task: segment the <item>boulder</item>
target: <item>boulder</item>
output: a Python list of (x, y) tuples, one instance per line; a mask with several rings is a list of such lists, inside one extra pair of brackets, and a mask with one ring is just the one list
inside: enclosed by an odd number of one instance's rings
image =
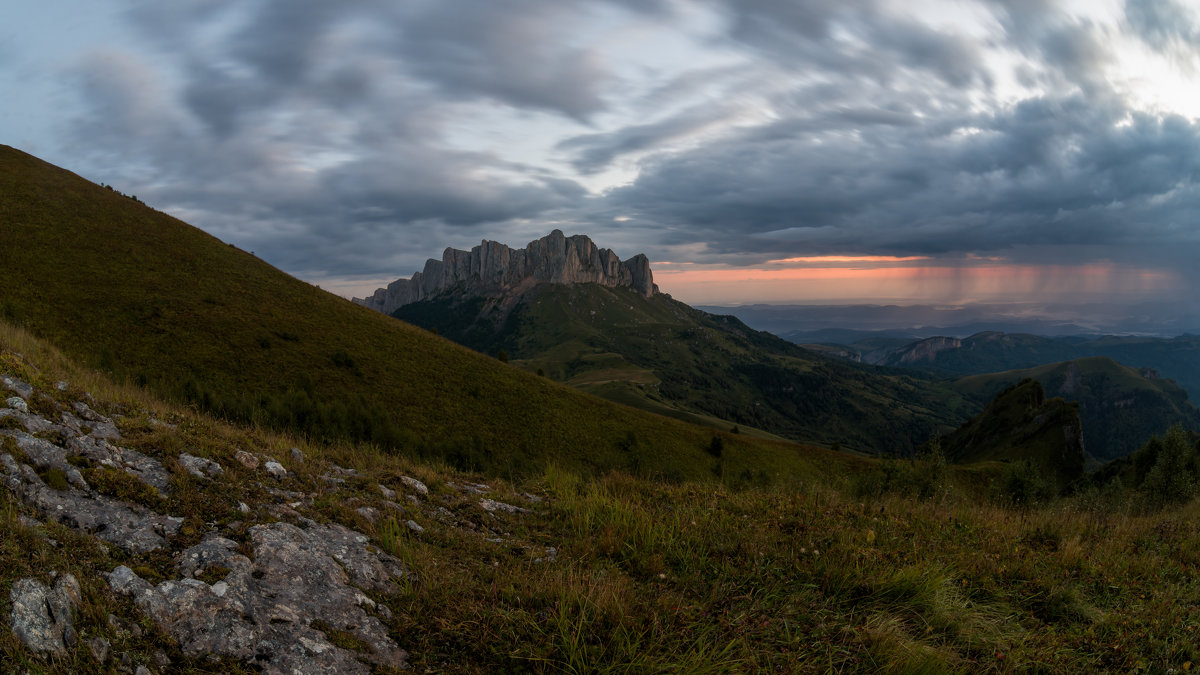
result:
[(10, 592), (12, 606), (9, 624), (14, 635), (34, 651), (56, 654), (64, 654), (75, 634), (72, 622), (72, 612), (81, 602), (81, 589), (77, 580), (72, 574), (63, 574), (55, 582), (52, 589), (33, 578), (23, 578), (14, 583)]

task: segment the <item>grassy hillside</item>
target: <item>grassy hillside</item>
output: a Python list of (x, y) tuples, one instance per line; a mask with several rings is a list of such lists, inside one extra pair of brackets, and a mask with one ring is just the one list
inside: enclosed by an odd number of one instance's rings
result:
[(1036, 379), (1048, 394), (1079, 403), (1086, 451), (1094, 459), (1106, 461), (1130, 454), (1154, 435), (1161, 435), (1172, 425), (1181, 424), (1190, 429), (1200, 429), (1200, 411), (1188, 401), (1186, 392), (1169, 380), (1154, 378), (1104, 357), (1094, 357), (1028, 369), (964, 377), (954, 382), (954, 388), (965, 396), (978, 400), (987, 400), (1006, 387), (1027, 378)]
[(568, 286), (545, 284), (518, 298), (487, 299), (450, 293), (400, 308), (393, 316), (421, 325), (487, 354), (503, 352), (524, 368), (597, 395), (695, 420), (697, 416), (727, 428), (734, 426), (760, 429), (788, 438), (881, 453), (908, 454), (937, 430), (955, 427), (980, 407), (927, 377), (865, 367), (799, 347), (767, 333), (752, 330), (734, 317), (707, 314), (660, 294), (647, 299), (628, 289), (581, 284)]
[[(122, 444), (172, 466), (179, 452), (191, 451), (227, 467), (220, 480), (199, 480), (174, 467), (167, 500), (151, 500), (185, 521), (168, 550), (132, 555), (46, 518), (0, 485), (0, 617), (10, 615), (10, 589), (18, 579), (69, 573), (80, 579), (82, 600), (73, 622), (79, 639), (64, 655), (48, 659), (29, 652), (9, 630), (0, 629), (0, 672), (110, 673), (124, 660), (165, 673), (256, 673), (256, 662), (190, 655), (132, 602), (113, 593), (103, 575), (124, 564), (152, 582), (179, 579), (175, 554), (214, 531), (249, 548), (251, 528), (309, 518), (361, 530), (373, 546), (400, 559), (413, 578), (369, 595), (389, 613), (376, 612), (399, 647), (408, 651), (411, 672), (656, 673), (827, 672), (964, 673), (1183, 672), (1200, 659), (1199, 583), (1193, 570), (1200, 557), (1200, 506), (1192, 493), (1165, 511), (1130, 510), (1126, 493), (1091, 494), (1018, 509), (985, 497), (994, 472), (987, 467), (940, 467), (918, 460), (861, 460), (856, 476), (891, 475), (883, 490), (868, 491), (822, 466), (793, 485), (734, 489), (714, 483), (662, 484), (616, 472), (592, 481), (556, 466), (517, 481), (497, 480), (378, 452), (372, 445), (324, 444), (217, 421), (78, 367), (44, 342), (0, 322), (0, 372), (32, 383), (31, 409), (49, 413), (82, 399), (117, 422)], [(273, 489), (233, 457), (240, 449), (282, 456), (290, 474)], [(525, 507), (527, 513), (486, 513), (466, 486), (485, 481), (489, 497)], [(365, 650), (351, 635), (322, 628), (340, 649)], [(108, 662), (98, 661), (87, 645), (98, 638), (109, 642)], [(380, 484), (402, 493), (400, 511), (387, 506)], [(229, 570), (209, 567), (198, 581), (215, 585)], [(428, 486), (428, 496), (409, 491), (403, 476), (417, 477)], [(905, 489), (932, 477), (933, 491)], [(304, 450), (302, 463), (289, 459), (292, 445)], [(385, 514), (372, 523), (357, 509)]]
[[(549, 462), (599, 472), (616, 467), (679, 478), (787, 472), (814, 460), (811, 451), (792, 445), (711, 431), (603, 401), (471, 351), (425, 331), (358, 306), (291, 277), (256, 258), (167, 215), (11, 148), (0, 146), (0, 311), (77, 359), (163, 395), (233, 419), (292, 429), (320, 438), (363, 440), (420, 457), (442, 458), (459, 466), (504, 473), (538, 471)], [(715, 434), (722, 439), (722, 458), (710, 452)]]

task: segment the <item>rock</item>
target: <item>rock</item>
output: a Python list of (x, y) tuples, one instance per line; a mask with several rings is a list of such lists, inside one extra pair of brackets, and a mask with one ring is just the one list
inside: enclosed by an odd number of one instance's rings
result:
[(413, 520), (406, 520), (406, 526), (412, 531), (419, 534), (424, 532), (425, 528), (420, 525)]
[(72, 624), (72, 611), (81, 604), (81, 586), (72, 574), (64, 574), (57, 579), (52, 589), (32, 578), (23, 578), (15, 582), (9, 592), (12, 605), (9, 624), (14, 635), (34, 651), (64, 654), (68, 646), (64, 643), (64, 635), (74, 635)]
[(277, 479), (287, 478), (288, 472), (284, 466), (275, 460), (265, 462), (264, 468), (268, 474)]
[(224, 474), (224, 470), (217, 462), (204, 458), (194, 456), (187, 453), (182, 453), (179, 457), (179, 463), (186, 471), (196, 477), (204, 479), (216, 477)]
[(29, 411), (26, 401), (20, 397), (15, 396), (6, 399), (6, 406), (23, 413), (28, 413)]
[[(226, 656), (252, 662), (266, 673), (368, 673), (371, 669), (355, 657), (360, 656), (376, 665), (403, 668), (408, 655), (389, 638), (388, 629), (371, 611), (378, 607), (363, 591), (392, 592), (395, 580), (409, 575), (399, 560), (373, 549), (365, 535), (336, 524), (321, 525), (303, 518), (302, 527), (277, 522), (248, 529), (252, 559), (241, 554), (238, 543), (215, 535), (182, 553), (178, 567), (183, 578), (152, 585), (122, 565), (108, 575), (112, 591), (128, 597), (178, 643), (185, 654)], [(358, 655), (331, 643), (330, 638), (311, 624), (318, 620), (331, 628), (351, 634), (367, 646), (367, 651)], [(210, 586), (193, 577), (215, 566), (229, 570), (224, 579)]]
[(486, 240), (469, 251), (446, 248), (442, 260), (428, 259), (422, 272), (415, 272), (410, 279), (398, 279), (366, 299), (354, 298), (355, 303), (389, 314), (401, 306), (435, 296), (448, 288), (465, 289), (468, 294), (478, 295), (531, 287), (539, 283), (596, 283), (612, 287), (630, 287), (647, 298), (659, 292), (653, 280), (648, 258), (640, 254), (623, 263), (610, 249), (600, 249), (585, 235), (566, 236), (559, 230), (553, 230), (548, 236), (531, 242), (523, 249), (512, 249), (500, 243)]
[(239, 501), (238, 505), (238, 509), (240, 513), (246, 514), (250, 512), (250, 507), (243, 502)]
[(36, 510), (44, 519), (56, 521), (74, 529), (95, 535), (120, 547), (130, 553), (142, 553), (158, 549), (167, 543), (167, 537), (175, 535), (182, 523), (182, 519), (157, 514), (139, 505), (128, 504), (103, 495), (92, 495), (77, 489), (62, 491), (53, 489), (45, 485), (37, 474), (29, 466), (19, 466), (9, 454), (0, 455), (0, 462), (6, 473), (4, 484), (22, 501)]
[(414, 478), (407, 476), (402, 476), (400, 481), (413, 490), (424, 496), (429, 496), (429, 489), (424, 483)]
[(557, 549), (554, 547), (546, 547), (544, 557), (535, 558), (533, 562), (535, 563), (554, 562), (557, 557)]
[(524, 513), (530, 513), (529, 509), (524, 508), (493, 500), (484, 498), (479, 501), (480, 506), (489, 513), (498, 511), (502, 512), (515, 514)]
[(138, 665), (135, 671), (135, 675), (153, 675), (152, 671), (144, 665)]
[(251, 453), (242, 450), (238, 450), (235, 455), (235, 459), (246, 468), (252, 470), (257, 469), (260, 463), (259, 459)]
[(421, 502), (419, 498), (415, 495), (406, 495), (406, 498), (413, 504), (419, 506)]
[(387, 500), (394, 500), (396, 497), (396, 493), (392, 490), (381, 484), (379, 484), (378, 487), (383, 497)]
[(33, 394), (33, 387), (27, 383), (9, 375), (0, 376), (0, 383), (6, 388), (16, 393), (21, 397), (27, 399)]
[(525, 498), (528, 501), (534, 503), (541, 503), (543, 500), (543, 498), (537, 495), (530, 493), (523, 493), (521, 496)]
[(86, 641), (89, 650), (95, 661), (101, 664), (105, 664), (108, 660), (110, 649), (110, 643), (104, 637), (95, 637)]
[(485, 494), (491, 491), (490, 486), (480, 483), (465, 483), (461, 484), (449, 483), (448, 484), (460, 491), (472, 494)]
[(303, 464), (304, 457), (303, 453), (299, 448), (292, 447), (289, 452), (291, 459), (293, 463), (298, 465)]
[(356, 509), (356, 513), (372, 524), (373, 523), (377, 522), (379, 518), (379, 510), (373, 507), (365, 506)]

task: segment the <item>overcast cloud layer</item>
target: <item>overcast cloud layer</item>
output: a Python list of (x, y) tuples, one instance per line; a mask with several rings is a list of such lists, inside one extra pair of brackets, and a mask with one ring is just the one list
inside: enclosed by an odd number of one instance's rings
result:
[(378, 280), (406, 276), (448, 245), (467, 248), (485, 237), (518, 246), (554, 228), (586, 233), (624, 257), (644, 251), (657, 261), (759, 265), (769, 260), (818, 255), (926, 256), (953, 265), (991, 257), (1022, 263), (1112, 263), (1165, 268), (1191, 282), (1200, 245), (1200, 13), (1174, 0), (1085, 1), (691, 0), (346, 0), (338, 2), (173, 0), (122, 3), (116, 12), (79, 4), (85, 23), (57, 22), (50, 8), (21, 9), (0, 36), (0, 97), (13, 104), (0, 117), (2, 139), (175, 214), (305, 279), (363, 292)]

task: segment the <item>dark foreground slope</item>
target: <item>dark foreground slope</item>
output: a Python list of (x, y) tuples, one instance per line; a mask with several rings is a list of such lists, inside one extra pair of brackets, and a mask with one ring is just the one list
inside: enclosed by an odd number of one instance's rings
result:
[(0, 307), (4, 313), (81, 361), (150, 388), (169, 399), (188, 402), (227, 417), (292, 429), (317, 437), (363, 440), (422, 456), (443, 458), (457, 465), (499, 472), (521, 472), (554, 461), (583, 468), (623, 467), (681, 477), (711, 476), (713, 470), (785, 471), (803, 461), (796, 446), (729, 436), (724, 443), (724, 468), (709, 453), (714, 432), (609, 403), (506, 365), (308, 285), (189, 225), (12, 148), (0, 147)]
[(393, 316), (421, 325), (485, 353), (507, 355), (531, 371), (611, 399), (680, 416), (701, 417), (727, 428), (736, 425), (761, 429), (795, 440), (813, 441), (873, 452), (906, 455), (940, 429), (954, 428), (981, 407), (925, 376), (861, 366), (796, 346), (768, 333), (753, 330), (732, 316), (710, 315), (659, 293), (648, 297), (627, 288), (612, 288), (594, 284), (544, 284), (521, 294), (447, 293), (399, 308)]

